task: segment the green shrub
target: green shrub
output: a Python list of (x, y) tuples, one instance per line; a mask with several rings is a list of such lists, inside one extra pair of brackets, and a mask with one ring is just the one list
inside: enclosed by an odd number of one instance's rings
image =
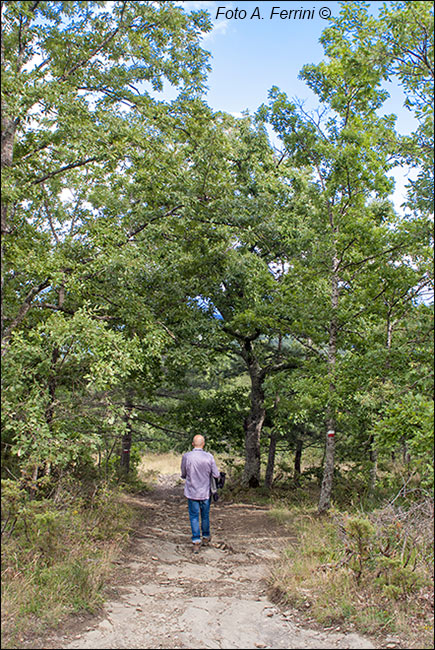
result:
[(404, 598), (417, 591), (424, 583), (422, 577), (416, 573), (412, 567), (404, 565), (402, 558), (398, 557), (381, 557), (377, 565), (378, 573), (376, 583), (387, 597), (395, 599)]

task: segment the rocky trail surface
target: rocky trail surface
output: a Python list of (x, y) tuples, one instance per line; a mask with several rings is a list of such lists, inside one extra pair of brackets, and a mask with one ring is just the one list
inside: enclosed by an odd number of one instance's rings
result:
[(377, 648), (393, 646), (378, 644), (355, 633), (346, 633), (335, 630), (307, 629), (292, 610), (280, 608), (268, 599), (266, 578), (272, 561), (283, 547), (291, 542), (291, 534), (287, 528), (276, 523), (268, 516), (266, 507), (219, 502), (211, 507), (212, 544), (195, 555), (190, 548), (190, 529), (185, 498), (176, 477), (161, 477), (150, 493), (136, 498), (143, 509), (143, 518), (129, 551), (128, 565), (114, 586), (102, 612), (98, 617), (77, 623), (76, 627), (45, 641), (44, 648), (79, 649), (191, 648), (250, 649), (261, 648), (292, 649)]

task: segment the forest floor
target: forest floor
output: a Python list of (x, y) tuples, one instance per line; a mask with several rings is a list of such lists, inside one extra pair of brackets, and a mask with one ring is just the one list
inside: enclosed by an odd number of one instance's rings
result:
[(126, 555), (105, 595), (106, 603), (97, 616), (76, 617), (54, 634), (27, 647), (69, 649), (222, 648), (342, 649), (389, 648), (399, 646), (384, 640), (375, 640), (335, 628), (321, 628), (291, 609), (279, 607), (269, 599), (266, 581), (270, 565), (281, 549), (292, 542), (292, 533), (287, 527), (276, 522), (267, 514), (268, 507), (219, 501), (211, 506), (212, 544), (194, 555), (191, 549), (189, 520), (182, 485), (177, 484), (179, 476), (160, 476), (151, 491), (140, 496), (128, 497), (144, 512)]

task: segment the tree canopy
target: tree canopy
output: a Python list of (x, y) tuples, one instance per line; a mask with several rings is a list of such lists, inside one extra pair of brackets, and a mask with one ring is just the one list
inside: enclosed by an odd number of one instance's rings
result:
[[(433, 292), (433, 13), (427, 2), (390, 2), (374, 18), (365, 2), (347, 2), (323, 32), (324, 60), (304, 67), (299, 75), (318, 98), (319, 110), (308, 113), (302, 100), (290, 100), (285, 89), (274, 88), (256, 114), (239, 118), (209, 109), (203, 94), (210, 66), (200, 38), (212, 27), (206, 11), (188, 12), (174, 3), (118, 0), (114, 2), (2, 2), (2, 246), (3, 472), (24, 484), (33, 496), (47, 482), (90, 468), (107, 477), (114, 467), (128, 474), (138, 443), (157, 450), (185, 448), (193, 433), (205, 433), (213, 447), (246, 456), (242, 482), (256, 488), (262, 481), (262, 453), (269, 451), (267, 484), (271, 484), (276, 443), (282, 441), (300, 456), (304, 444), (325, 450), (319, 511), (330, 507), (336, 458), (363, 468), (369, 488), (374, 489), (379, 462), (400, 450), (424, 483), (432, 481), (430, 449), (433, 419), (432, 358), (433, 303), (425, 297)], [(395, 116), (384, 114), (388, 80), (401, 85), (405, 107), (414, 114), (418, 126), (410, 136), (397, 133)], [(407, 164), (417, 169), (401, 212), (391, 202), (394, 167)], [(166, 83), (179, 89), (171, 103), (155, 98)], [(267, 129), (272, 128), (280, 145), (272, 146)]]

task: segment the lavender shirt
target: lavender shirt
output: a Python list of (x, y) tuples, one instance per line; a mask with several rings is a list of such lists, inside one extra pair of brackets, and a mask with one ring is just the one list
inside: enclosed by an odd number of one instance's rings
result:
[(220, 474), (215, 462), (213, 455), (199, 448), (196, 448), (191, 451), (184, 454), (181, 463), (181, 477), (186, 480), (184, 490), (184, 494), (188, 499), (199, 500), (205, 500), (210, 498), (210, 479), (212, 474), (215, 478), (219, 478)]

